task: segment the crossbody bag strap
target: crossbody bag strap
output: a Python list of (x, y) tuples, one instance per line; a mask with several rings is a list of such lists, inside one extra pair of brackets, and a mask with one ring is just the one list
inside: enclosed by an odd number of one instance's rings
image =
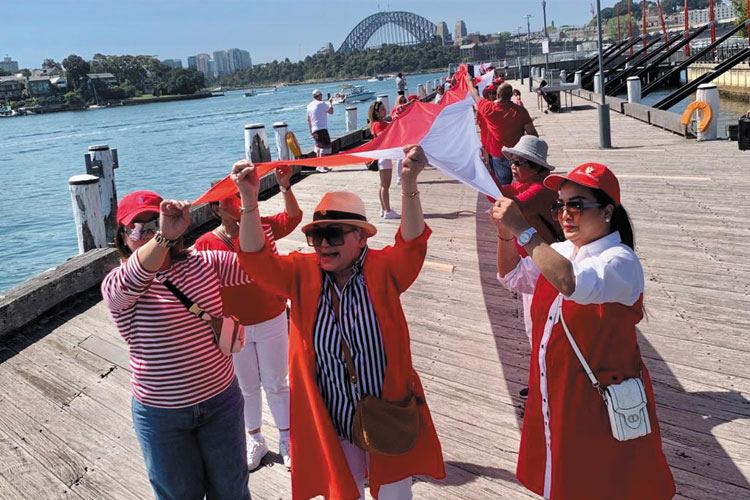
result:
[(179, 288), (166, 278), (162, 277), (161, 281), (164, 285), (186, 308), (189, 312), (206, 321), (210, 320), (211, 316), (200, 308), (200, 307), (185, 295)]
[(212, 231), (227, 247), (230, 251), (234, 252), (235, 248), (234, 241), (230, 238), (222, 231), (218, 227)]
[(571, 333), (564, 319), (563, 313), (562, 302), (561, 300), (560, 311), (560, 318), (564, 331), (574, 352), (579, 360), (591, 382), (594, 388), (603, 396), (603, 391), (598, 380), (589, 366), (580, 350)]

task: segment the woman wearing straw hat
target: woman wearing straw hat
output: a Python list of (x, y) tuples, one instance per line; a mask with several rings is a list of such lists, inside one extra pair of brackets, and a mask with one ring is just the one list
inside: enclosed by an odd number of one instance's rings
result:
[[(644, 275), (640, 262), (634, 251), (634, 236), (628, 215), (620, 202), (620, 187), (616, 177), (605, 165), (587, 162), (565, 175), (549, 175), (543, 184), (559, 193), (553, 212), (561, 223), (567, 241), (547, 245), (528, 223), (514, 201), (504, 198), (497, 201), (490, 215), (498, 230), (497, 263), (500, 283), (510, 290), (534, 294), (532, 307), (533, 341), (529, 381), (530, 391), (524, 418), (516, 476), (522, 484), (539, 495), (557, 500), (602, 499), (613, 500), (668, 500), (675, 494), (674, 481), (663, 452), (650, 375), (641, 357), (635, 327), (643, 316)], [(607, 404), (603, 399), (604, 392), (637, 378), (643, 391), (637, 400), (643, 407), (636, 416), (628, 412), (627, 425), (637, 423), (641, 432), (624, 435), (627, 431), (611, 426), (608, 409), (615, 411), (636, 401), (632, 396), (626, 405)], [(530, 256), (521, 259), (512, 243), (514, 235)]]
[[(558, 221), (551, 216), (550, 208), (557, 199), (557, 193), (543, 186), (543, 180), (556, 168), (547, 162), (548, 145), (545, 141), (534, 136), (527, 135), (522, 137), (514, 147), (502, 147), (503, 153), (510, 163), (514, 181), (510, 185), (501, 186), (500, 190), (504, 197), (509, 198), (515, 201), (529, 225), (535, 229), (545, 243), (550, 244), (563, 239), (562, 232)], [(532, 294), (521, 293), (521, 300), (523, 305), (525, 329), (530, 345), (532, 334), (532, 329), (530, 311)], [(527, 255), (523, 247), (515, 243), (519, 253), (523, 258)], [(525, 398), (528, 394), (528, 388), (524, 387), (519, 394)]]
[[(331, 499), (353, 500), (364, 497), (364, 483), (367, 476), (373, 495), (382, 500), (411, 499), (412, 475), (428, 475), (438, 479), (445, 477), (441, 448), (424, 396), (420, 380), (412, 365), (407, 324), (401, 307), (400, 296), (417, 278), (425, 256), (430, 230), (425, 224), (416, 180), (428, 161), (420, 146), (406, 146), (403, 165), (401, 223), (394, 245), (379, 250), (368, 248), (367, 241), (378, 230), (367, 221), (364, 204), (357, 194), (346, 192), (327, 192), (316, 207), (312, 222), (302, 228), (314, 253), (293, 253), (281, 257), (270, 250), (263, 235), (257, 210), (258, 178), (254, 167), (246, 161), (236, 162), (231, 172), (241, 194), (243, 213), (240, 234), (240, 262), (245, 270), (272, 293), (292, 299), (289, 357), (293, 499), (300, 500), (322, 495)], [(419, 402), (410, 414), (418, 424), (409, 435), (412, 447), (392, 454), (358, 447), (353, 424), (354, 411), (367, 399), (372, 397), (387, 405), (415, 399)]]

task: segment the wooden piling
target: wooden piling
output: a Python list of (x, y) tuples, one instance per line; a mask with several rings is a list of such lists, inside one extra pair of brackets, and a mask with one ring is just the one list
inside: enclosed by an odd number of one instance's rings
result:
[(383, 103), (386, 108), (386, 111), (390, 112), (391, 108), (388, 94), (381, 94), (377, 96), (377, 100)]
[(95, 248), (103, 248), (107, 247), (106, 233), (100, 193), (100, 178), (94, 175), (84, 174), (74, 176), (69, 179), (69, 185), (79, 250), (79, 255)]
[(346, 129), (347, 133), (355, 131), (357, 128), (357, 109), (355, 106), (345, 107), (346, 114), (345, 112), (346, 122)]
[(113, 243), (117, 225), (117, 199), (114, 169), (118, 168), (118, 164), (117, 149), (110, 150), (109, 146), (105, 144), (89, 146), (88, 151), (85, 155), (86, 172), (99, 178), (99, 188), (101, 200), (101, 210), (105, 228), (106, 242)]
[(271, 154), (268, 145), (268, 139), (264, 124), (260, 123), (246, 124), (244, 128), (245, 148), (246, 158), (254, 163), (267, 162), (271, 162)]

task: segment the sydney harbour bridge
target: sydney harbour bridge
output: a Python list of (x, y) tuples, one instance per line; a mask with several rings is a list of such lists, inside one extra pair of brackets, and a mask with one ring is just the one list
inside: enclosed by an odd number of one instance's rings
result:
[(342, 44), (338, 51), (346, 53), (367, 48), (377, 48), (385, 44), (412, 45), (434, 41), (437, 29), (436, 25), (425, 18), (410, 12), (398, 11), (394, 12), (379, 12), (364, 19), (351, 31)]

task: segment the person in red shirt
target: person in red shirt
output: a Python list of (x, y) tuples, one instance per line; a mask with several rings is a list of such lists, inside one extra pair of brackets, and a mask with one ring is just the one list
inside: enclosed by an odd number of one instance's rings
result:
[[(393, 171), (393, 161), (390, 159), (381, 159), (377, 161), (380, 179), (380, 183), (378, 192), (380, 204), (380, 217), (387, 219), (400, 219), (400, 214), (391, 209), (389, 191), (392, 179)], [(382, 101), (376, 101), (370, 107), (368, 111), (368, 119), (373, 137), (376, 137), (386, 129), (389, 124), (387, 120), (388, 115), (386, 107)]]
[(513, 87), (505, 82), (498, 87), (497, 98), (494, 102), (480, 97), (468, 74), (466, 78), (472, 96), (475, 101), (478, 115), (481, 114), (486, 120), (488, 138), (485, 146), (491, 158), (491, 165), (495, 174), (501, 185), (509, 184), (513, 181), (509, 163), (502, 153), (502, 147), (513, 147), (524, 134), (539, 136), (526, 109), (516, 105), (511, 102)]
[[(247, 460), (250, 471), (257, 468), (269, 449), (261, 432), (262, 414), (261, 385), (265, 391), (269, 407), (280, 434), (279, 443), (279, 452), (285, 465), (291, 467), (289, 435), (289, 387), (287, 381), (288, 326), (285, 300), (264, 290), (255, 282), (247, 284), (220, 288), (224, 315), (233, 315), (245, 326), (246, 344), (242, 351), (231, 356), (244, 400), (244, 418), (247, 435)], [(239, 223), (241, 216), (241, 203), (238, 195), (233, 195), (217, 203), (212, 203), (211, 207), (215, 214), (221, 218), (221, 225), (212, 231), (204, 234), (195, 243), (196, 250), (228, 250), (234, 253), (239, 249)], [(261, 218), (262, 228), (273, 251), (277, 253), (275, 241), (286, 236), (296, 228), (302, 219), (302, 213), (290, 185), (291, 169), (287, 166), (276, 169), (275, 175), (285, 203), (285, 212)]]

